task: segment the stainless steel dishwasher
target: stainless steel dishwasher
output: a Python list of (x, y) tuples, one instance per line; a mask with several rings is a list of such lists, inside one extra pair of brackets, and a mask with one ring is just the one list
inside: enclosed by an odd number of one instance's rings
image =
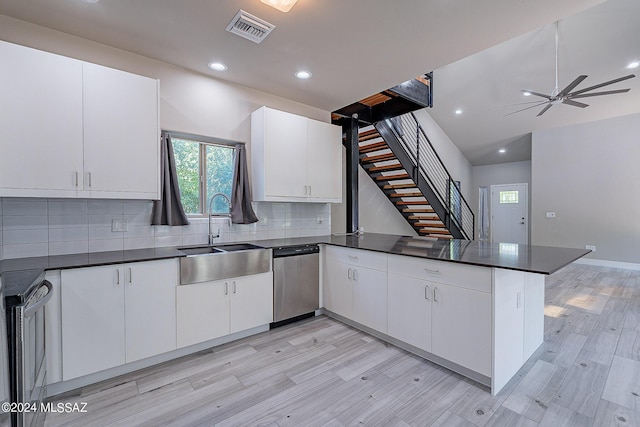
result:
[(271, 327), (276, 327), (302, 318), (312, 316), (319, 307), (319, 246), (314, 244), (273, 248), (274, 294), (274, 322)]

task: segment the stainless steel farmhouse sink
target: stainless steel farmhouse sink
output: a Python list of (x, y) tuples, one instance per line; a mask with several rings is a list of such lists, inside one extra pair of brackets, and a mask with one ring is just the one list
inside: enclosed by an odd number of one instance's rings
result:
[(248, 243), (227, 244), (227, 245), (180, 248), (187, 256), (180, 259), (180, 285), (185, 285), (202, 282), (220, 280), (271, 271), (271, 249), (267, 249)]

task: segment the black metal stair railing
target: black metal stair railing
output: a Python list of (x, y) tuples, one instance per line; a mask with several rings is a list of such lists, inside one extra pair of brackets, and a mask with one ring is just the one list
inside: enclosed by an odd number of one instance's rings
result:
[(446, 211), (445, 225), (451, 230), (452, 225), (458, 229), (466, 239), (473, 241), (475, 220), (471, 209), (461, 193), (458, 185), (453, 179), (443, 163), (417, 119), (413, 113), (400, 116), (386, 120), (389, 126), (414, 164), (413, 178), (417, 185), (421, 179), (427, 182)]

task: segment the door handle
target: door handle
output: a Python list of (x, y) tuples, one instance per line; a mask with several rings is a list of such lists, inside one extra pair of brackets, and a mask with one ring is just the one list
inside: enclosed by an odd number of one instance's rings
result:
[(132, 268), (130, 267), (128, 268), (129, 272), (129, 282), (131, 285), (132, 281)]
[(233, 286), (233, 294), (236, 294), (237, 292), (236, 281), (234, 281), (232, 282)]
[(348, 270), (348, 279), (352, 279), (352, 271), (350, 267)]
[(359, 280), (357, 278), (357, 271), (355, 268), (353, 271), (353, 280), (355, 281)]
[(75, 171), (75, 187), (78, 187), (79, 183), (79, 172), (77, 171)]
[(117, 272), (116, 281), (116, 286), (119, 286), (120, 284), (120, 270), (119, 268), (115, 271)]
[(425, 300), (430, 300), (429, 296), (430, 290), (428, 285), (425, 285)]
[(225, 288), (224, 295), (228, 295), (229, 291), (229, 286), (228, 282), (225, 282)]
[(91, 187), (92, 185), (91, 172), (89, 172), (87, 173), (88, 179), (88, 186)]
[(439, 287), (434, 287), (433, 294), (433, 298), (434, 302), (439, 302), (438, 295), (437, 296), (438, 288)]

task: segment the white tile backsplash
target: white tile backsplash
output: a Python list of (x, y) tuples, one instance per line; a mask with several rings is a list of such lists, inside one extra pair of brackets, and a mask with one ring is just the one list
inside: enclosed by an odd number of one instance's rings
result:
[[(0, 259), (22, 257), (52, 255), (187, 245), (204, 245), (208, 243), (209, 218), (190, 218), (190, 225), (182, 227), (150, 226), (153, 205), (152, 201), (123, 200), (53, 199), (0, 198)], [(253, 207), (260, 222), (252, 224), (229, 224), (228, 218), (213, 218), (211, 222), (212, 233), (221, 235), (213, 241), (219, 243), (324, 235), (331, 234), (331, 209), (329, 204), (285, 203), (256, 202)], [(112, 223), (114, 219), (127, 222), (128, 232), (112, 232)]]

